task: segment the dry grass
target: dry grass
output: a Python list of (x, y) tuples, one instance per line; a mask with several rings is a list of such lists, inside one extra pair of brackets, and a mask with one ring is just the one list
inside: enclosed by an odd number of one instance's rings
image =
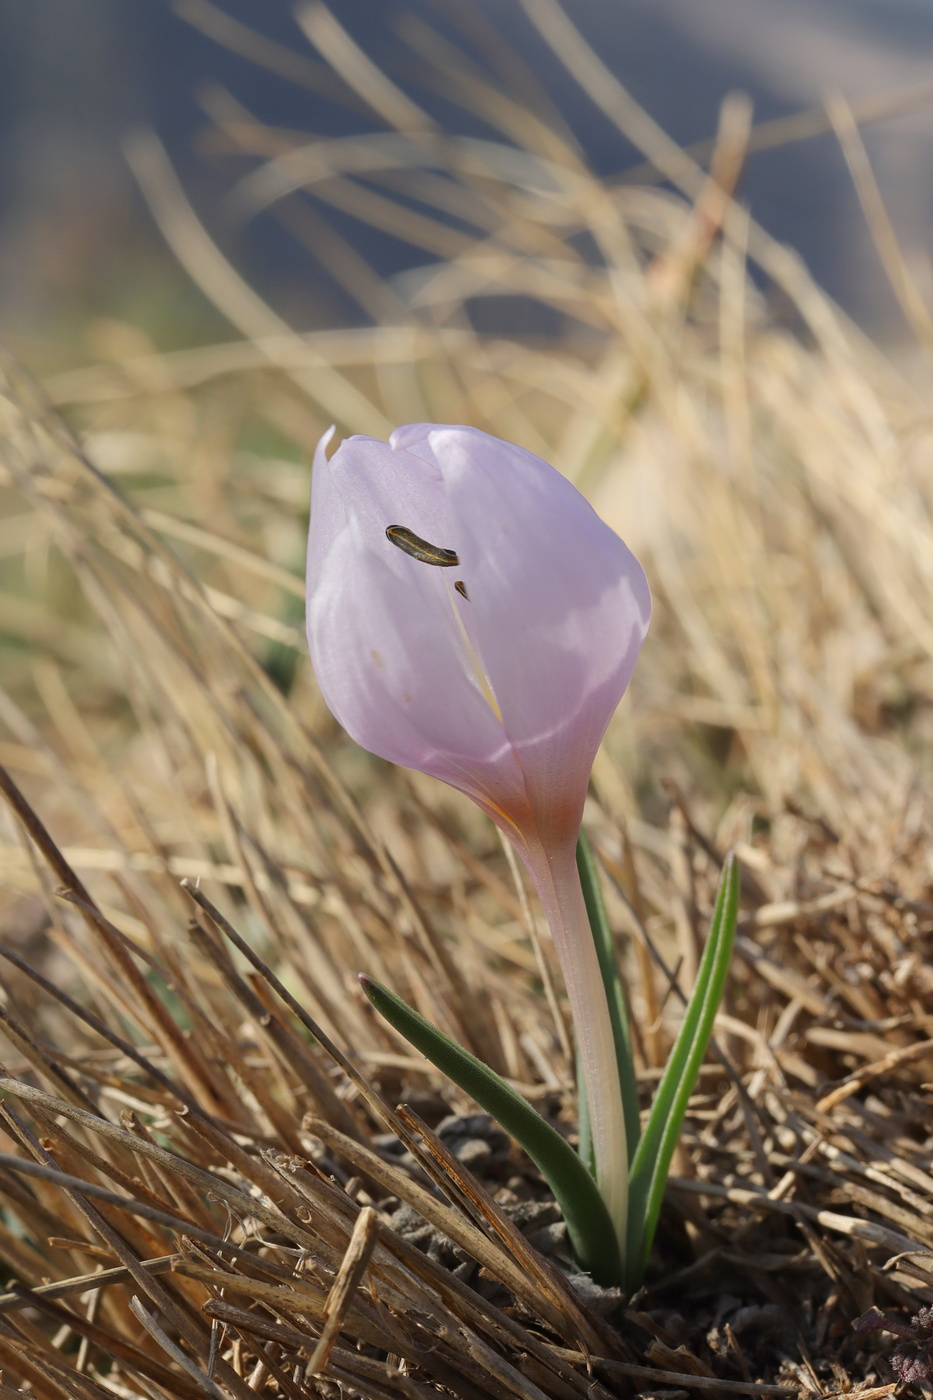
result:
[[(884, 1337), (857, 1338), (851, 1324), (873, 1304), (904, 1316), (933, 1301), (929, 799), (925, 754), (933, 689), (931, 425), (923, 393), (898, 376), (731, 199), (749, 134), (744, 104), (727, 103), (709, 177), (653, 127), (545, 0), (525, 6), (585, 89), (667, 178), (673, 190), (598, 182), (529, 73), (478, 29), (485, 65), (413, 23), (408, 40), (448, 100), (483, 113), (498, 142), (439, 133), (411, 93), (381, 80), (320, 9), (307, 13), (334, 94), (380, 119), (374, 136), (312, 141), (264, 128), (227, 95), (212, 95), (209, 145), (243, 174), (230, 200), (243, 211), (269, 204), (359, 300), (372, 326), (296, 335), (248, 289), (208, 240), (153, 140), (137, 139), (131, 157), (155, 214), (181, 261), (239, 332), (229, 344), (159, 356), (128, 326), (95, 327), (96, 363), (48, 377), (42, 392), (7, 362), (0, 401), (0, 630), (5, 638), (0, 743), (10, 815), (1, 844), (5, 1060), (0, 1257), (18, 1284), (0, 1298), (2, 1397), (269, 1395), (579, 1397), (629, 1393), (888, 1393)], [(570, 1126), (574, 1087), (552, 956), (492, 831), (457, 795), (355, 752), (324, 711), (304, 654), (300, 597), (310, 444), (334, 418), (343, 430), (383, 434), (400, 421), (470, 422), (542, 453), (575, 479), (639, 555), (651, 579), (657, 614), (637, 677), (597, 763), (586, 824), (603, 863), (633, 1006), (646, 1102), (680, 1014), (671, 979), (689, 987), (722, 854), (736, 844), (746, 868), (743, 932), (717, 1044), (695, 1096), (649, 1280), (618, 1334), (600, 1315), (608, 1300), (567, 1285), (541, 1182), (476, 1123), (431, 1130), (466, 1103), (372, 1016), (353, 979), (361, 968), (386, 981)], [(419, 271), (385, 284), (326, 222), (326, 207), (351, 211), (427, 255)], [(869, 211), (872, 189), (849, 113), (832, 113)], [(299, 81), (324, 83), (323, 70), (257, 47), (255, 55)], [(924, 328), (886, 228), (878, 240), (904, 304)], [(476, 308), (526, 330), (481, 335)], [(216, 24), (210, 5), (187, 0), (190, 17)]]

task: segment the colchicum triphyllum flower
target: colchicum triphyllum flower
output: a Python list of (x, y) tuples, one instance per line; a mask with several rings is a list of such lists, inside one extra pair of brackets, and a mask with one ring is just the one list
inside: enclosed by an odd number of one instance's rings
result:
[(399, 428), (387, 443), (360, 435), (346, 439), (328, 461), (328, 433), (315, 453), (309, 545), (307, 626), (311, 657), (324, 699), (355, 741), (385, 759), (435, 776), (470, 796), (510, 839), (532, 876), (550, 925), (568, 991), (590, 1113), (596, 1178), (620, 1239), (624, 1238), (627, 1201), (627, 1153), (616, 1057), (607, 1001), (575, 865), (575, 851), (590, 770), (607, 725), (629, 681), (650, 620), (650, 597), (643, 569), (628, 549), (567, 480), (538, 456), (470, 427), (419, 424)]

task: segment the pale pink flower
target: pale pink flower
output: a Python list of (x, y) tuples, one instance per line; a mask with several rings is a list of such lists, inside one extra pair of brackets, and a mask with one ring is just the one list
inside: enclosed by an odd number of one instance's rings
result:
[[(575, 866), (575, 848), (591, 766), (605, 729), (630, 679), (650, 618), (650, 597), (644, 573), (634, 556), (568, 481), (540, 457), (470, 427), (418, 424), (397, 429), (387, 443), (360, 435), (345, 440), (328, 461), (328, 433), (315, 453), (309, 541), (307, 626), (311, 657), (323, 696), (337, 719), (357, 742), (385, 759), (435, 776), (469, 795), (509, 837), (534, 879), (552, 931), (568, 990), (590, 1106), (598, 1183), (623, 1236), (627, 1157), (615, 1055), (605, 996)], [(396, 526), (417, 539), (450, 555), (442, 567), (413, 556), (386, 536)]]

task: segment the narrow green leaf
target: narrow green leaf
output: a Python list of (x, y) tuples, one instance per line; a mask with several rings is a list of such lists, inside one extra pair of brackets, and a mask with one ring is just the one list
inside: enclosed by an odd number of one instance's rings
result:
[(519, 1093), (463, 1047), (435, 1027), (391, 991), (364, 974), (358, 979), (371, 1004), (400, 1034), (494, 1118), (522, 1146), (550, 1186), (566, 1220), (571, 1244), (579, 1265), (604, 1287), (621, 1285), (622, 1265), (612, 1220), (592, 1176), (569, 1144)]
[[(589, 921), (607, 997), (619, 1072), (629, 1160), (633, 1159), (640, 1135), (637, 1086), (633, 1057), (629, 1021), (624, 991), (618, 968), (614, 943), (604, 903), (597, 864), (589, 841), (581, 830), (577, 845), (576, 859)], [(580, 1096), (581, 1154), (585, 1156), (583, 1134), (585, 1124), (588, 1129), (588, 1113), (585, 1098)]]
[(592, 1135), (589, 1108), (581, 1062), (578, 1055), (577, 1064), (578, 1128), (578, 1154), (586, 1166), (591, 1176), (595, 1178), (596, 1172), (595, 1152)]
[(707, 1048), (728, 975), (737, 923), (740, 887), (740, 867), (733, 853), (728, 856), (724, 865), (708, 935), (695, 986), (660, 1083), (632, 1167), (630, 1180), (629, 1239), (626, 1255), (626, 1283), (630, 1292), (639, 1286), (659, 1216), (670, 1163), (690, 1097)]

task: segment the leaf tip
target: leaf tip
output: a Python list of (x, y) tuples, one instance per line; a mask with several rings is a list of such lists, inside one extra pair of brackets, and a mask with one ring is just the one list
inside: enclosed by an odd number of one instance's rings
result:
[(358, 983), (363, 993), (372, 1005), (378, 1008), (377, 998), (381, 988), (379, 983), (372, 977), (368, 974), (360, 972), (357, 976)]

